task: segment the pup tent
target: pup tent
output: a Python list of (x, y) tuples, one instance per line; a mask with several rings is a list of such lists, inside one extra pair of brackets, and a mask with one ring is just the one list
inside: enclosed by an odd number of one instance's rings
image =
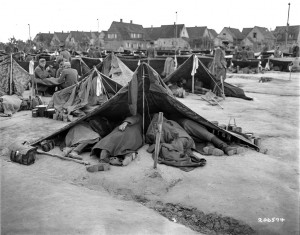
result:
[(27, 102), (24, 103), (24, 107), (22, 105), (23, 98), (22, 97), (23, 93), (28, 85), (31, 79), (30, 75), (13, 59), (11, 55), (10, 55), (4, 57), (2, 62), (0, 64), (0, 116), (5, 116), (3, 117), (9, 116), (25, 107), (25, 104), (27, 107)]
[(122, 85), (123, 86), (127, 85), (131, 79), (133, 75), (133, 73), (118, 57), (113, 54), (115, 53), (110, 53), (112, 54), (107, 55), (105, 59), (103, 60), (102, 69), (102, 73), (109, 77), (113, 80)]
[(106, 76), (98, 71), (97, 68), (93, 68), (86, 74), (82, 78), (80, 82), (64, 89), (54, 93), (49, 103), (48, 108), (54, 108), (60, 112), (66, 110), (69, 115), (71, 113), (79, 115), (85, 114), (78, 110), (85, 110), (82, 112), (88, 112), (89, 108), (96, 107), (96, 106), (105, 102), (117, 93), (122, 87), (121, 85)]
[[(193, 54), (181, 65), (175, 71), (165, 78), (164, 79), (164, 83), (168, 82), (175, 83), (180, 81), (185, 78), (187, 82), (191, 84), (192, 77), (192, 73), (194, 70), (194, 79), (202, 83), (203, 87), (212, 91), (217, 95), (222, 94), (222, 87), (221, 83), (217, 80), (203, 64), (197, 56)], [(224, 83), (224, 90), (225, 96), (230, 97), (241, 98), (247, 100), (252, 100), (252, 98), (246, 96), (242, 89), (225, 82)]]
[(226, 140), (231, 139), (231, 141), (239, 142), (244, 145), (259, 151), (259, 148), (248, 140), (243, 135), (231, 132), (220, 128), (193, 111), (177, 100), (155, 70), (151, 68), (147, 63), (141, 63), (133, 75), (132, 79), (129, 84), (122, 88), (112, 97), (104, 103), (82, 117), (73, 121), (66, 126), (50, 134), (30, 143), (35, 146), (44, 140), (54, 138), (58, 136), (65, 136), (68, 130), (77, 124), (87, 121), (103, 118), (113, 122), (123, 121), (127, 117), (131, 116), (137, 113), (141, 114), (145, 121), (143, 127), (143, 133), (145, 134), (150, 123), (150, 115), (156, 113), (163, 112), (166, 117), (173, 115), (184, 117), (192, 120), (206, 127), (208, 131), (213, 132), (221, 139)]

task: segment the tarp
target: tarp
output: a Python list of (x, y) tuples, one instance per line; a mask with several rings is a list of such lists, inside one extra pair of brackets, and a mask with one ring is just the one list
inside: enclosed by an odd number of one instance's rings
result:
[[(161, 75), (163, 73), (165, 61), (167, 57), (165, 56), (157, 56), (159, 57), (149, 59), (149, 63), (152, 68), (159, 74)], [(131, 59), (125, 58), (120, 56), (121, 61), (127, 66), (130, 70), (135, 71), (138, 66), (139, 61), (140, 63), (144, 62), (147, 63), (148, 61), (148, 59), (147, 58), (139, 59)], [(212, 62), (213, 58), (214, 57), (198, 56), (199, 60), (208, 68), (209, 64)], [(189, 57), (190, 56), (176, 56), (177, 64), (180, 65), (184, 63)]]
[(101, 63), (102, 63), (102, 59), (100, 58), (93, 58), (85, 57), (81, 57), (81, 58), (86, 65), (91, 69), (95, 66), (97, 67), (98, 70)]
[(232, 60), (233, 65), (234, 67), (239, 66), (239, 68), (243, 68), (247, 67), (254, 68), (258, 68), (258, 67), (260, 60), (256, 59), (252, 59), (254, 60)]
[(292, 71), (298, 71), (300, 70), (299, 65), (299, 57), (284, 57), (282, 58), (270, 58), (269, 61), (270, 62), (273, 64), (273, 68), (275, 66), (279, 67), (280, 71), (289, 71), (289, 66), (292, 65)]
[[(201, 82), (202, 82), (204, 88), (214, 91), (215, 89), (216, 94), (221, 94), (221, 85), (205, 66), (204, 66), (202, 62), (198, 59), (198, 67), (194, 76), (196, 82), (196, 79)], [(199, 57), (195, 55), (191, 55), (188, 59), (171, 74), (164, 79), (164, 82), (169, 82), (174, 83), (183, 79), (189, 80), (192, 79), (192, 73), (194, 64), (195, 58)], [(232, 97), (240, 98), (248, 100), (252, 100), (251, 98), (247, 97), (242, 89), (232, 85), (225, 82), (224, 83), (224, 90), (225, 96)]]
[[(7, 95), (16, 94), (22, 96), (23, 93), (31, 79), (29, 73), (24, 70), (13, 58), (11, 61), (11, 56), (7, 56), (0, 64), (0, 86), (1, 94), (9, 94)], [(12, 78), (11, 76), (12, 73)]]
[(229, 137), (234, 141), (240, 141), (241, 143), (258, 150), (260, 149), (248, 140), (237, 134), (229, 132), (214, 125), (210, 122), (184, 105), (173, 96), (169, 94), (167, 87), (155, 70), (145, 63), (142, 63), (135, 72), (132, 79), (128, 85), (124, 87), (114, 96), (109, 100), (86, 115), (72, 122), (68, 125), (58, 130), (47, 136), (41, 138), (31, 143), (33, 145), (37, 144), (43, 140), (46, 139), (52, 138), (63, 132), (65, 133), (71, 127), (85, 120), (89, 120), (101, 117), (104, 117), (111, 121), (120, 121), (127, 117), (132, 115), (129, 108), (129, 97), (137, 97), (136, 102), (131, 102), (131, 105), (136, 107), (137, 112), (145, 118), (145, 126), (143, 129), (145, 134), (147, 127), (147, 123), (150, 124), (149, 120), (152, 113), (163, 112), (166, 117), (173, 115), (173, 114), (188, 118), (206, 127), (211, 133), (214, 129), (219, 138), (223, 139), (222, 134)]
[(111, 52), (103, 61), (102, 70), (102, 73), (123, 86), (127, 85), (130, 80), (131, 80), (133, 73), (119, 58), (112, 53)]
[(50, 102), (49, 103), (49, 108), (54, 108), (58, 110), (66, 109), (69, 113), (82, 108), (88, 105), (94, 106), (107, 100), (107, 96), (109, 97), (114, 95), (120, 90), (122, 86), (99, 72), (95, 67), (94, 69), (90, 70), (80, 82), (64, 89), (60, 91), (54, 93)]

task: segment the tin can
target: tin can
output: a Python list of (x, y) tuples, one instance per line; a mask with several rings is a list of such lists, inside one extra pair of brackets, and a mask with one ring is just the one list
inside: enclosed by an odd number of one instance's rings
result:
[(235, 127), (235, 132), (242, 133), (242, 128), (240, 127)]
[(245, 133), (245, 134), (248, 138), (249, 140), (253, 135), (253, 133)]
[(256, 137), (255, 139), (254, 137), (254, 144), (259, 147), (261, 146), (261, 138), (260, 137)]
[(227, 126), (227, 130), (232, 131), (234, 130), (236, 126), (234, 124), (230, 124)]
[(47, 117), (52, 119), (55, 112), (55, 109), (48, 109), (46, 110), (47, 116)]
[(38, 117), (38, 109), (32, 109), (32, 117)]
[(47, 107), (47, 105), (39, 105), (35, 107), (38, 109), (39, 117), (44, 117), (45, 116), (45, 112)]

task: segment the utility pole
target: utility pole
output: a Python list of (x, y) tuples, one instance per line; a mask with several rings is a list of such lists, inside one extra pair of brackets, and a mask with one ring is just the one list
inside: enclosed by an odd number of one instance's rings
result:
[(99, 19), (97, 19), (98, 33), (99, 31)]
[(31, 39), (30, 28), (30, 24), (28, 24), (29, 28), (29, 38), (30, 48), (31, 50)]
[(175, 46), (174, 44), (175, 48), (175, 56), (176, 54), (177, 40), (177, 12), (176, 10), (176, 15), (175, 28)]
[(290, 7), (290, 3), (288, 3), (288, 7), (289, 5), (288, 10), (288, 14), (287, 23), (286, 34), (285, 47), (287, 50), (287, 44), (288, 36), (289, 22), (289, 17)]

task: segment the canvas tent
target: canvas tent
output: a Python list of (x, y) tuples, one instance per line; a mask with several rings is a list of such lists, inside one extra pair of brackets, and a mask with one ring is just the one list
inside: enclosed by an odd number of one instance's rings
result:
[(2, 62), (0, 64), (0, 94), (2, 95), (6, 94), (7, 95), (17, 94), (16, 95), (22, 96), (23, 93), (31, 79), (30, 76), (27, 71), (26, 71), (13, 59), (11, 55), (10, 56), (6, 56)]
[(102, 73), (109, 77), (113, 80), (117, 82), (123, 86), (127, 85), (128, 83), (131, 79), (133, 75), (133, 72), (116, 56), (112, 53), (108, 55), (107, 56), (103, 61), (102, 68)]
[(77, 120), (47, 136), (39, 139), (31, 143), (33, 145), (37, 144), (43, 140), (53, 138), (59, 134), (64, 133), (73, 126), (83, 121), (99, 117), (105, 117), (109, 120), (124, 120), (124, 118), (130, 116), (136, 112), (142, 115), (145, 120), (145, 126), (143, 129), (145, 134), (147, 127), (147, 120), (150, 115), (154, 113), (163, 112), (165, 116), (176, 114), (194, 120), (194, 121), (203, 125), (211, 132), (214, 130), (221, 139), (223, 134), (224, 134), (234, 140), (238, 140), (243, 144), (248, 146), (256, 150), (260, 149), (242, 136), (234, 133), (229, 132), (216, 126), (187, 107), (170, 94), (171, 92), (154, 69), (152, 69), (147, 63), (142, 63), (135, 72), (129, 84), (121, 89), (118, 93), (106, 102), (89, 113), (85, 116)]
[[(215, 92), (217, 94), (221, 94), (221, 85), (205, 66), (203, 64), (196, 55), (192, 55), (181, 65), (171, 74), (165, 78), (164, 77), (164, 82), (169, 82), (174, 83), (184, 79), (188, 80), (192, 79), (192, 72), (194, 71), (194, 78), (203, 83), (203, 88), (205, 88)], [(224, 90), (225, 96), (232, 97), (240, 98), (248, 100), (252, 100), (251, 98), (247, 97), (242, 89), (232, 85), (224, 82)]]
[(87, 106), (94, 106), (104, 102), (117, 93), (122, 87), (122, 86), (104, 75), (97, 70), (97, 68), (92, 68), (88, 73), (84, 75), (81, 81), (77, 84), (75, 84), (60, 91), (54, 93), (50, 102), (48, 106), (55, 109), (60, 111), (65, 109), (69, 113), (76, 111)]

